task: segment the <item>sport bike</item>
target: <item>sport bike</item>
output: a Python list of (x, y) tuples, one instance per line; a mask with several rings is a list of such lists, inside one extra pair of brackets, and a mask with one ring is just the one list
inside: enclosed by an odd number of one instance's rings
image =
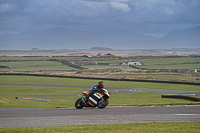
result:
[(100, 92), (97, 91), (89, 95), (88, 91), (84, 91), (81, 95), (78, 95), (79, 99), (75, 102), (75, 105), (76, 109), (82, 109), (84, 107), (99, 107), (97, 108), (101, 109), (105, 108), (108, 104), (109, 103), (108, 98), (110, 98), (110, 93), (107, 93), (109, 92), (105, 89), (104, 89)]

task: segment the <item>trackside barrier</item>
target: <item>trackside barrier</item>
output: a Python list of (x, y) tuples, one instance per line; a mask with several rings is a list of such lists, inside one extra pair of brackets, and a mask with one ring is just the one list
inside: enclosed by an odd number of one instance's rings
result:
[(130, 79), (120, 79), (108, 78), (104, 78), (90, 77), (86, 77), (72, 76), (68, 76), (52, 75), (37, 74), (33, 74), (17, 73), (0, 73), (0, 75), (17, 75), (21, 76), (19, 75), (26, 76), (35, 76), (50, 77), (54, 77), (67, 78), (71, 78), (86, 79), (90, 79), (101, 80), (105, 80), (120, 81), (128, 81), (143, 82), (147, 82), (162, 83), (177, 84), (181, 84), (196, 85), (200, 85), (200, 83), (189, 82), (185, 82), (171, 81), (167, 81), (151, 80), (146, 80)]
[(185, 99), (195, 101), (200, 101), (200, 98), (194, 97), (184, 94), (171, 94), (169, 95), (163, 95), (160, 97), (165, 98), (172, 98)]

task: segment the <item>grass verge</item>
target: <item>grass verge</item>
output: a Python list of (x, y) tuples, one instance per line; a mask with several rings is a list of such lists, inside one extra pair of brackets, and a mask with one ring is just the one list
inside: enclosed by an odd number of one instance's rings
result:
[[(0, 75), (0, 83), (15, 83), (34, 84), (46, 84), (65, 85), (77, 85), (88, 86), (92, 86), (96, 85), (99, 81), (100, 80), (84, 79), (65, 78), (49, 77), (30, 76), (18, 76), (4, 75)], [(195, 91), (200, 92), (199, 85), (191, 85), (179, 84), (161, 83), (142, 82), (124, 81), (116, 81), (104, 80), (105, 85), (105, 89), (107, 87), (117, 87), (136, 88), (159, 89), (174, 90), (191, 91)]]
[(190, 133), (188, 132), (195, 133), (199, 133), (200, 129), (200, 122), (152, 122), (148, 123), (140, 123), (120, 124), (114, 124), (94, 125), (87, 125), (71, 126), (51, 127), (40, 127), (20, 128), (0, 128), (0, 132), (13, 133), (17, 132), (24, 133), (28, 133), (26, 132), (32, 133), (36, 133), (34, 132), (41, 133), (47, 133), (45, 132), (54, 133), (61, 133), (65, 132), (70, 133), (83, 133), (94, 132), (94, 131), (97, 133), (103, 132), (104, 133), (120, 133), (124, 132), (129, 133), (147, 133), (145, 132), (152, 133), (178, 133), (176, 132), (185, 133)]
[[(200, 102), (198, 102), (182, 99), (165, 98), (161, 98), (161, 94), (159, 93), (142, 92), (140, 93), (121, 94), (115, 95), (111, 95), (111, 97), (109, 100), (109, 105), (107, 106), (151, 106), (170, 105), (200, 105)], [(30, 99), (34, 99), (38, 98), (39, 99), (43, 99), (50, 100), (50, 102), (45, 102), (30, 100), (15, 99), (15, 97), (13, 96), (8, 96), (4, 97), (0, 97), (0, 99), (4, 99), (4, 101), (10, 101), (4, 104), (0, 104), (0, 108), (74, 108), (74, 104), (75, 102), (78, 98), (78, 96), (19, 96), (19, 98)]]

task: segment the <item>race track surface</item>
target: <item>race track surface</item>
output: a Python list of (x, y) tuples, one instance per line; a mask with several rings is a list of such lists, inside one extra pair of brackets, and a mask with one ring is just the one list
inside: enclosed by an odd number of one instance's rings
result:
[(159, 106), (155, 107), (147, 106), (140, 107), (135, 106), (131, 107), (106, 107), (105, 109), (91, 108), (77, 109), (69, 108), (51, 109), (29, 108), (0, 108), (0, 128), (24, 127), (42, 127), (55, 126), (78, 125), (83, 125), (102, 124), (125, 123), (140, 123), (160, 121), (165, 122), (170, 122), (185, 121), (189, 122), (194, 121), (200, 121), (200, 106)]

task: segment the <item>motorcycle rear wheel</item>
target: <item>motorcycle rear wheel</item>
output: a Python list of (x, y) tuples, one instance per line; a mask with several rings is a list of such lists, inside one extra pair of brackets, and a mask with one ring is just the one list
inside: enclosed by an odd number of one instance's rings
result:
[(105, 108), (108, 104), (109, 103), (108, 99), (104, 99), (103, 102), (100, 103), (100, 101), (97, 105), (97, 106), (100, 110), (101, 109)]
[(75, 105), (76, 109), (82, 109), (85, 105), (85, 104), (82, 100), (81, 98), (79, 99), (75, 102)]

